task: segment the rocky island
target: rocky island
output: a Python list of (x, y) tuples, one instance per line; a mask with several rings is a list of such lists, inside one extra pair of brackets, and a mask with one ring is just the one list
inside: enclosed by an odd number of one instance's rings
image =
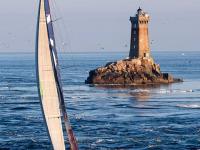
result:
[(170, 83), (183, 81), (181, 79), (177, 79), (173, 78), (173, 76), (167, 73), (163, 73), (160, 71), (160, 67), (159, 65), (154, 63), (153, 59), (149, 58), (139, 58), (137, 59), (127, 59), (109, 63), (104, 66), (106, 67), (101, 67), (96, 69), (89, 72), (89, 76), (86, 81), (87, 84), (107, 84), (118, 85), (132, 85), (151, 84)]
[(179, 79), (173, 78), (173, 76), (167, 73), (162, 73), (159, 65), (155, 63), (153, 59), (150, 55), (150, 50), (148, 32), (149, 15), (140, 8), (139, 8), (136, 13), (135, 17), (130, 17), (130, 20), (132, 24), (131, 33), (131, 43), (129, 55), (129, 58), (121, 60), (114, 62), (107, 63), (104, 67), (100, 67), (96, 69), (89, 72), (89, 76), (85, 82), (87, 84), (113, 85), (133, 85), (158, 84), (180, 82), (183, 80)]

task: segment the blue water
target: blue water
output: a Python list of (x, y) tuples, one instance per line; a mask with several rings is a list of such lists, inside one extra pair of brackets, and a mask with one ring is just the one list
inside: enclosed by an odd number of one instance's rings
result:
[[(123, 89), (124, 88), (112, 88), (94, 87), (83, 84), (88, 75), (88, 71), (102, 65), (107, 63), (108, 61), (112, 61), (126, 57), (126, 53), (85, 53), (64, 54), (60, 55), (62, 76), (64, 87), (65, 100), (67, 104), (67, 111), (70, 117), (71, 123), (78, 141), (80, 149), (142, 149), (164, 149), (169, 150), (176, 149), (200, 149), (200, 52), (162, 52), (156, 52), (153, 54), (157, 63), (159, 63), (163, 72), (169, 72), (178, 77), (182, 77), (185, 82), (162, 86), (152, 87), (143, 87)], [(52, 149), (44, 125), (37, 92), (35, 76), (34, 54), (16, 54), (0, 54), (0, 149)]]

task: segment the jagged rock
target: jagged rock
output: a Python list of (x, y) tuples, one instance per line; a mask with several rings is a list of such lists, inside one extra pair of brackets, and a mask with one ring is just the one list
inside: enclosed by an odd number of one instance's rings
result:
[(96, 69), (89, 72), (89, 76), (85, 82), (85, 83), (90, 84), (110, 84), (129, 85), (147, 84), (160, 83), (170, 83), (183, 81), (180, 79), (174, 79), (173, 76), (167, 73), (161, 73), (159, 65), (154, 63), (154, 60), (151, 58), (138, 58), (136, 59), (129, 59), (121, 60), (114, 62), (110, 62), (105, 65), (105, 67), (101, 67)]

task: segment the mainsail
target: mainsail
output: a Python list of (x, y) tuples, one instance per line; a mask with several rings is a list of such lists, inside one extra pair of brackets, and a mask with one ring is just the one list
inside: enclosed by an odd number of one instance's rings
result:
[(77, 150), (78, 148), (77, 143), (75, 138), (67, 115), (65, 106), (63, 93), (60, 76), (59, 69), (58, 59), (57, 54), (55, 42), (53, 26), (51, 16), (50, 8), (49, 4), (49, 0), (40, 0), (39, 11), (38, 16), (37, 35), (36, 52), (37, 74), (39, 94), (42, 108), (47, 127), (50, 139), (54, 149), (57, 150), (61, 150), (65, 149), (65, 145), (62, 126), (62, 122), (61, 111), (63, 116), (70, 144), (70, 148), (73, 150)]

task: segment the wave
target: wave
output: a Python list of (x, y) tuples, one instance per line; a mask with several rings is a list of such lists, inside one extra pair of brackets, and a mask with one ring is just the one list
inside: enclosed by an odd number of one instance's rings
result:
[(157, 94), (161, 94), (176, 93), (191, 93), (196, 91), (197, 90), (189, 89), (184, 89), (186, 90), (178, 89), (163, 89), (157, 90), (153, 91), (155, 90), (141, 89), (135, 89), (130, 92), (135, 93), (150, 93), (154, 94), (152, 93)]
[(195, 91), (191, 89), (187, 90), (176, 90), (178, 89), (173, 90), (159, 89), (161, 90), (157, 93), (163, 94), (174, 93), (190, 93)]
[(181, 105), (177, 105), (177, 107), (184, 108), (198, 109), (200, 109), (200, 104), (179, 104)]
[(150, 90), (144, 89), (136, 89), (132, 91), (134, 92), (138, 92), (136, 93), (143, 92), (148, 92), (149, 94)]
[(21, 106), (23, 107), (15, 107), (10, 110), (23, 110), (32, 109), (29, 107), (25, 107)]
[(98, 144), (104, 142), (114, 142), (114, 139), (103, 139), (99, 138), (101, 139), (97, 139), (95, 143)]

